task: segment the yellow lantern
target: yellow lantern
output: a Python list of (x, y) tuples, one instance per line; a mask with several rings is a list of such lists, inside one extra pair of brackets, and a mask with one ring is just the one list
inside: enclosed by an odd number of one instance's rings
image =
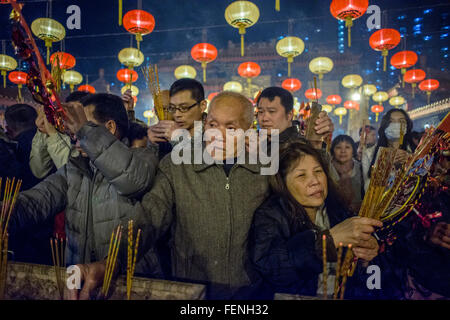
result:
[(239, 33), (241, 36), (241, 56), (244, 56), (244, 35), (246, 31), (246, 28), (250, 27), (258, 21), (260, 13), (258, 7), (253, 3), (249, 1), (234, 1), (226, 8), (225, 13), (225, 18), (228, 24), (232, 25), (231, 26), (239, 29)]
[(342, 85), (347, 88), (352, 89), (359, 87), (362, 84), (363, 80), (360, 75), (354, 74), (348, 74), (350, 75), (346, 75), (342, 80)]
[(230, 81), (226, 83), (225, 82), (223, 89), (225, 91), (231, 91), (235, 92), (240, 93), (243, 91), (243, 87), (242, 87), (241, 83), (240, 83), (236, 81)]
[(174, 72), (174, 75), (176, 79), (187, 78), (195, 79), (197, 74), (195, 68), (189, 65), (182, 65), (178, 67), (177, 67)]
[(292, 76), (291, 75), (291, 63), (293, 62), (293, 58), (301, 54), (304, 50), (304, 43), (301, 39), (297, 37), (293, 37), (289, 36), (282, 39), (277, 42), (276, 46), (276, 50), (279, 55), (283, 57), (287, 58), (288, 64), (288, 77)]
[(389, 98), (389, 96), (387, 92), (382, 91), (378, 91), (372, 95), (372, 99), (377, 102), (378, 102), (381, 106), (383, 102), (388, 100)]
[(17, 65), (17, 61), (13, 58), (10, 56), (4, 54), (0, 54), (0, 68), (1, 74), (3, 77), (3, 86), (5, 89), (6, 85), (6, 78), (7, 72), (16, 69)]
[(348, 110), (343, 107), (339, 107), (334, 110), (334, 114), (338, 116), (339, 116), (339, 124), (342, 124), (342, 116), (346, 115)]
[(79, 84), (83, 81), (83, 77), (82, 76), (79, 72), (72, 70), (68, 70), (62, 74), (62, 78), (63, 82), (69, 84), (72, 93), (74, 86)]
[(390, 97), (389, 102), (390, 104), (395, 107), (398, 107), (404, 104), (407, 101), (401, 96), (396, 96), (391, 98)]
[(34, 35), (40, 39), (45, 41), (45, 45), (47, 48), (47, 64), (49, 64), (50, 50), (53, 42), (61, 41), (65, 37), (66, 33), (64, 26), (57, 21), (53, 19), (47, 18), (39, 18), (34, 20), (31, 25), (31, 29)]
[(138, 87), (137, 87), (133, 85), (126, 85), (122, 87), (121, 90), (122, 96), (126, 91), (126, 90), (130, 89), (132, 93), (132, 96), (137, 96), (139, 94), (139, 90)]
[(331, 113), (333, 108), (331, 105), (324, 104), (326, 105), (322, 105), (322, 111), (326, 111), (327, 113)]
[(143, 53), (139, 50), (135, 48), (125, 48), (120, 51), (118, 55), (118, 60), (119, 58), (120, 63), (126, 66), (131, 69), (132, 69), (141, 65), (144, 61), (144, 57)]
[(369, 97), (373, 95), (373, 94), (377, 92), (377, 90), (376, 86), (371, 84), (368, 84), (363, 86), (363, 92), (366, 97)]
[(330, 58), (326, 57), (317, 57), (312, 60), (309, 64), (309, 68), (312, 73), (319, 75), (320, 87), (322, 87), (322, 83), (323, 75), (331, 71), (332, 70), (334, 65), (332, 60)]
[(146, 119), (147, 117), (147, 124), (150, 125), (150, 119), (154, 117), (155, 114), (153, 110), (147, 110), (145, 111), (144, 111), (143, 115)]

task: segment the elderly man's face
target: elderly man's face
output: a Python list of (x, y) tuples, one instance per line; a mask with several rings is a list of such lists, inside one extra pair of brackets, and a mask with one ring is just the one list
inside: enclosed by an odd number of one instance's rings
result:
[[(229, 97), (222, 97), (213, 101), (210, 108), (206, 121), (205, 126), (206, 143), (209, 147), (211, 156), (217, 160), (223, 160), (238, 157), (238, 150), (242, 150), (242, 144), (245, 144), (245, 131), (249, 129), (251, 125), (246, 118), (245, 106), (242, 105), (242, 101), (234, 97), (227, 96)], [(217, 137), (216, 133), (220, 132), (222, 137)], [(242, 129), (233, 133), (231, 130), (237, 130)], [(231, 146), (231, 141), (234, 144)]]

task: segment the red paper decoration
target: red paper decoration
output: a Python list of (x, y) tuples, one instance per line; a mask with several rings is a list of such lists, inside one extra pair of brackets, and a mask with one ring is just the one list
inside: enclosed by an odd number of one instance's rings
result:
[(334, 106), (335, 105), (337, 105), (341, 103), (342, 102), (342, 98), (338, 95), (332, 95), (328, 96), (326, 100), (328, 104), (330, 104)]
[(369, 4), (368, 0), (333, 0), (330, 5), (330, 11), (333, 16), (337, 19), (343, 20), (347, 23), (345, 25), (348, 29), (348, 46), (351, 47), (351, 28), (353, 25), (353, 21), (363, 15), (367, 10)]
[(400, 33), (396, 30), (387, 28), (378, 30), (372, 34), (369, 40), (369, 43), (372, 48), (377, 51), (381, 51), (382, 53), (384, 63), (383, 66), (383, 71), (386, 71), (386, 58), (388, 54), (388, 50), (390, 50), (394, 48), (400, 43), (401, 37)]
[(208, 43), (199, 43), (194, 46), (191, 50), (191, 55), (194, 60), (201, 63), (203, 70), (203, 81), (206, 82), (206, 65), (216, 59), (218, 54), (217, 48), (213, 45)]
[(125, 29), (129, 32), (136, 35), (137, 45), (138, 49), (141, 49), (139, 44), (142, 40), (142, 36), (150, 33), (154, 30), (155, 24), (155, 20), (153, 16), (149, 13), (143, 10), (131, 10), (124, 15), (123, 20), (123, 24)]
[(129, 68), (125, 68), (118, 70), (118, 71), (116, 75), (118, 80), (122, 82), (127, 83), (134, 82), (138, 80), (138, 74), (136, 71), (128, 69)]
[(344, 106), (345, 108), (351, 110), (349, 109), (359, 110), (359, 104), (355, 101), (349, 100), (344, 102)]
[(322, 91), (319, 89), (309, 88), (311, 89), (306, 90), (305, 95), (309, 100), (317, 100), (321, 98), (322, 96)]
[(95, 88), (93, 86), (89, 85), (83, 85), (79, 86), (77, 90), (80, 91), (89, 92), (93, 94), (95, 93)]
[(301, 82), (299, 79), (293, 78), (288, 78), (282, 82), (282, 88), (283, 88), (291, 92), (293, 92), (297, 91), (301, 89)]
[(50, 57), (50, 61), (52, 66), (55, 64), (57, 59), (59, 60), (59, 65), (60, 69), (65, 70), (71, 69), (72, 68), (76, 65), (76, 61), (75, 57), (68, 53), (64, 52), (54, 52)]

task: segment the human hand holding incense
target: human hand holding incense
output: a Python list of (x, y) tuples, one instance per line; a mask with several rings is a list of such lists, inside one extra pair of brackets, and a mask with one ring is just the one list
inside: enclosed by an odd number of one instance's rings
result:
[[(319, 135), (323, 137), (323, 138), (327, 136), (332, 133), (334, 129), (334, 125), (331, 119), (325, 111), (321, 111), (314, 125), (315, 125), (314, 129), (317, 135)], [(321, 140), (319, 141), (310, 141), (316, 149), (321, 149), (322, 147), (322, 142)]]
[(82, 286), (81, 290), (73, 289), (67, 289), (68, 291), (67, 295), (69, 300), (88, 300), (94, 298), (94, 294), (97, 288), (101, 287), (103, 282), (106, 269), (106, 260), (87, 264), (79, 264), (76, 266), (80, 268), (80, 273)]
[(407, 151), (400, 149), (399, 148), (396, 152), (394, 160), (394, 163), (397, 164), (403, 165), (407, 160), (410, 155)]
[(176, 127), (176, 123), (174, 121), (170, 120), (162, 120), (157, 123), (157, 124), (150, 127), (148, 131), (148, 136), (151, 142), (154, 143), (158, 142), (171, 141), (173, 131), (177, 129)]
[(125, 107), (127, 111), (130, 111), (134, 109), (134, 100), (132, 96), (132, 91), (129, 89), (128, 88), (122, 96), (122, 99)]
[(66, 113), (67, 118), (65, 122), (70, 131), (74, 134), (75, 134), (88, 122), (85, 112), (84, 108), (82, 104), (78, 102), (70, 102), (61, 105)]
[(335, 246), (338, 247), (339, 243), (343, 243), (344, 247), (351, 243), (355, 247), (361, 246), (371, 239), (371, 234), (375, 231), (375, 227), (382, 227), (382, 222), (374, 219), (363, 217), (358, 216), (347, 219), (330, 229), (330, 233), (334, 241)]
[(362, 262), (369, 262), (375, 258), (378, 254), (379, 248), (379, 246), (377, 241), (372, 235), (368, 241), (362, 241), (359, 245), (352, 248), (352, 250), (355, 256), (360, 259), (365, 260)]

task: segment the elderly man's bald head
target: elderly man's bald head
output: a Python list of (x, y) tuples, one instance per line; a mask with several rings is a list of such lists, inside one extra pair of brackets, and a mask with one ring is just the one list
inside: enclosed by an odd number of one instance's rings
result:
[(221, 109), (226, 109), (230, 116), (230, 117), (235, 116), (239, 117), (240, 127), (245, 130), (250, 128), (253, 122), (254, 118), (254, 109), (252, 103), (244, 95), (234, 92), (229, 91), (225, 91), (220, 93), (212, 99), (209, 109), (209, 114), (214, 113), (214, 109), (220, 108)]

